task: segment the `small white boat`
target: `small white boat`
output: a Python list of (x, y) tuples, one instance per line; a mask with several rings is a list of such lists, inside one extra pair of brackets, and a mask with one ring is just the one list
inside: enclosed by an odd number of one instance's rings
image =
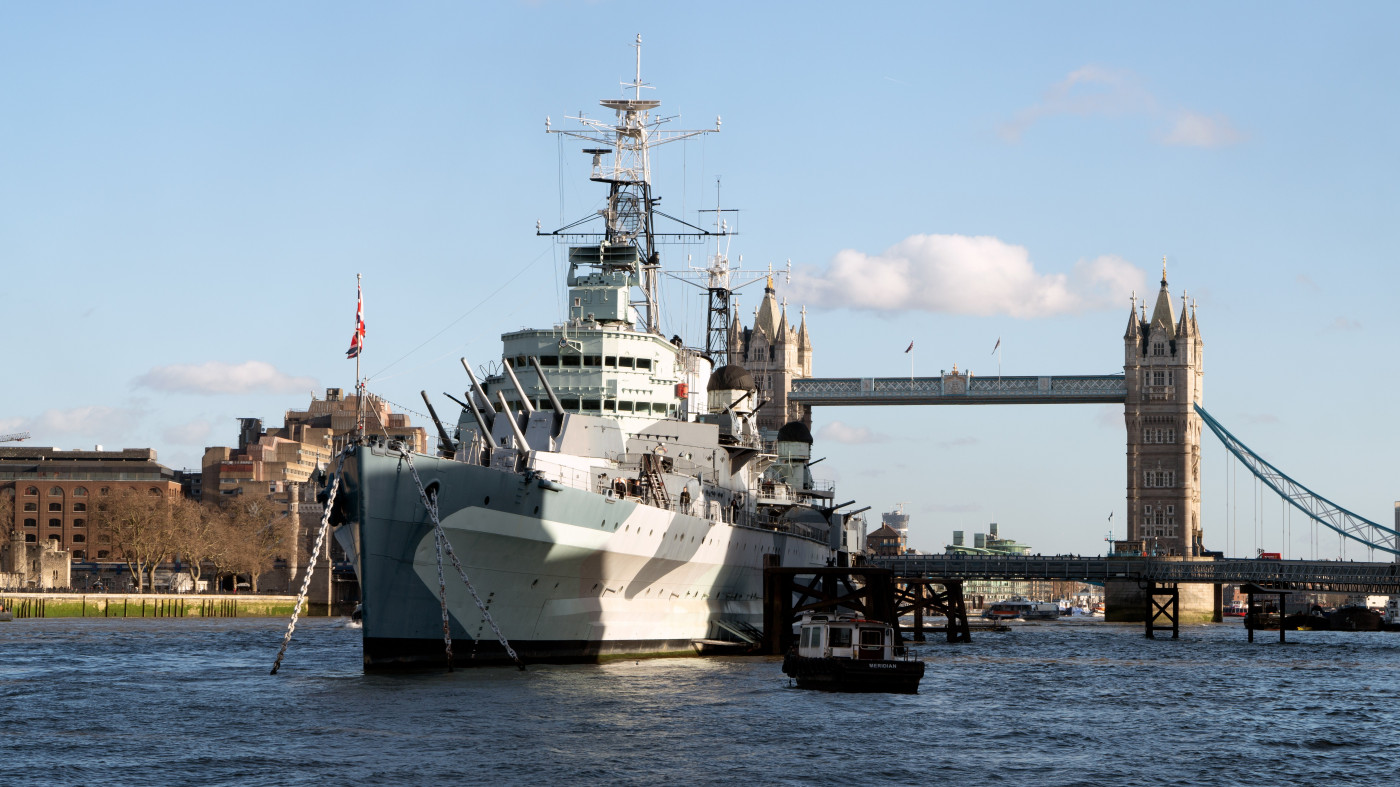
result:
[(983, 617), (1006, 620), (1019, 618), (1024, 620), (1047, 619), (1057, 619), (1060, 615), (1059, 605), (1053, 602), (1036, 602), (1025, 599), (1012, 599), (995, 602), (983, 612)]

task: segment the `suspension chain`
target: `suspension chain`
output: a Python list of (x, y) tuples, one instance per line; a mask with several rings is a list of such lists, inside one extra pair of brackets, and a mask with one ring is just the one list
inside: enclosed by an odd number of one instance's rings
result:
[(270, 674), (276, 675), (290, 642), (308, 593), (311, 580), (326, 535), (329, 529), (329, 521), (339, 484), (344, 461), (344, 453), (342, 453), (329, 492), (320, 528), (310, 556), (309, 562), (291, 619)]
[(440, 551), (444, 548), (485, 620), (490, 626), (506, 652), (521, 670), (525, 670), (525, 665), (498, 627), (465, 571), (441, 526), (435, 501), (431, 500), (417, 472), (410, 452), (400, 447), (399, 452), (407, 464), (435, 529)]

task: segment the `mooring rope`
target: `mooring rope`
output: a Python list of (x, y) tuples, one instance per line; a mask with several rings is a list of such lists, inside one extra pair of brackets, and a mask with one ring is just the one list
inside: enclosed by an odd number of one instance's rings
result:
[(321, 526), (312, 550), (309, 562), (291, 619), (270, 674), (277, 674), (291, 639), (307, 596), (311, 580), (325, 536), (329, 529), (329, 521), (343, 468), (345, 452), (342, 452), (337, 467), (337, 471), (333, 478), (324, 510)]
[[(445, 534), (440, 522), (435, 501), (430, 499), (413, 462), (410, 452), (400, 447), (398, 452), (405, 459), (434, 527), (440, 551), (444, 549), (471, 595), (476, 605), (509, 656), (523, 672), (525, 665), (498, 627), (468, 576)], [(447, 641), (450, 668), (450, 636)]]

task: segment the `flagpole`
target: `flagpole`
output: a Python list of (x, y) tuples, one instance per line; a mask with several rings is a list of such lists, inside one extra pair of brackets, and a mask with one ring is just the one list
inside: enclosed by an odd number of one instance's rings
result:
[[(361, 378), (361, 357), (363, 349), (363, 341), (360, 340), (360, 351), (355, 354), (356, 370), (357, 416), (356, 427), (357, 437), (363, 437), (364, 431), (364, 411), (363, 404), (364, 390)], [(357, 312), (362, 306), (361, 274), (357, 273)], [(357, 313), (357, 321), (356, 330), (358, 333), (360, 315)]]

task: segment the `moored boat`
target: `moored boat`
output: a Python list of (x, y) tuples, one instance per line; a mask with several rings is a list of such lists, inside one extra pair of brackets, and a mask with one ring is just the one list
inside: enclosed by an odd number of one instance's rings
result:
[(803, 616), (798, 642), (783, 660), (783, 672), (793, 678), (799, 688), (846, 692), (916, 693), (925, 669), (924, 662), (913, 657), (898, 640), (894, 628), (889, 624), (848, 615), (808, 615)]

